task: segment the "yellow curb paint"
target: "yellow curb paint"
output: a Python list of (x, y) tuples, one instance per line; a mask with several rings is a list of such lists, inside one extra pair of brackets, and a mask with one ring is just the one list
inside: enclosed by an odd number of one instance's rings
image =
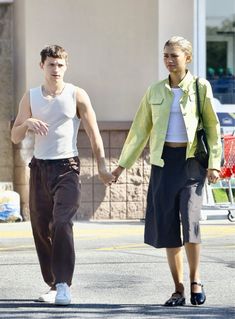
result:
[(0, 238), (28, 238), (32, 237), (32, 232), (30, 231), (1, 231), (0, 234)]
[(136, 249), (148, 248), (149, 246), (145, 244), (131, 244), (129, 245), (124, 245), (108, 247), (100, 248), (95, 249), (95, 250), (99, 251), (103, 251), (120, 250), (133, 249), (138, 248)]
[[(129, 227), (114, 229), (101, 228), (99, 229), (78, 229), (78, 227), (74, 228), (74, 237), (83, 240), (92, 240), (98, 238), (109, 238), (120, 237), (126, 235), (133, 235), (131, 236), (140, 235), (144, 235), (144, 226), (141, 227)], [(218, 237), (222, 237), (226, 235), (235, 235), (235, 226), (231, 225), (201, 225), (201, 232), (203, 237), (205, 238)], [(0, 229), (0, 238), (32, 238), (32, 234), (31, 230), (16, 230), (8, 231)]]
[(36, 247), (33, 245), (21, 245), (17, 246), (3, 247), (0, 247), (0, 251), (10, 251), (15, 250), (13, 251), (17, 250), (22, 249), (27, 249), (31, 248), (33, 249)]

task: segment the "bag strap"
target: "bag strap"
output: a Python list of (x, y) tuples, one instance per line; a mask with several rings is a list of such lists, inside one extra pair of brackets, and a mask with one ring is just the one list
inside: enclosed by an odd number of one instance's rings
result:
[(202, 119), (201, 108), (200, 99), (199, 90), (199, 86), (198, 81), (199, 83), (199, 79), (197, 76), (196, 81), (196, 99), (198, 112), (199, 118), (199, 124), (202, 123)]

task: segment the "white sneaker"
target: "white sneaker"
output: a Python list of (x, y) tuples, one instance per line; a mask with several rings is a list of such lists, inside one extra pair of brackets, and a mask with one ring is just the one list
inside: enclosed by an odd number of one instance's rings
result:
[(38, 299), (39, 302), (54, 303), (55, 301), (56, 294), (56, 290), (54, 290), (50, 289), (48, 292), (40, 296)]
[(69, 285), (68, 287), (67, 283), (58, 283), (57, 285), (56, 283), (57, 294), (56, 292), (55, 303), (57, 305), (67, 305), (71, 303), (71, 298)]

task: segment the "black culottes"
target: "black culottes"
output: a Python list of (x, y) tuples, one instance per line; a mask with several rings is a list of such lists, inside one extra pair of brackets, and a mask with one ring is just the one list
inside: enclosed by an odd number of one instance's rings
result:
[(207, 171), (193, 158), (186, 159), (186, 147), (173, 148), (165, 146), (163, 151), (162, 158), (164, 161), (164, 167), (161, 167), (152, 165), (147, 199), (147, 203), (145, 223), (145, 243), (158, 248), (172, 248), (182, 246), (185, 242), (194, 243), (200, 243), (201, 241), (199, 220), (203, 197), (203, 189)]

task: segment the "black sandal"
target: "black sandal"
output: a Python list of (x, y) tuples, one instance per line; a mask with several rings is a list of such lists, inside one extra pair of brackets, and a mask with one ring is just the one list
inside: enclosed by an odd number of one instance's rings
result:
[[(203, 304), (206, 300), (206, 297), (205, 292), (203, 288), (203, 285), (201, 283), (193, 282), (191, 284), (191, 298), (190, 300), (192, 305), (199, 305)], [(196, 293), (192, 292), (192, 286), (195, 285), (201, 286), (202, 291), (198, 293)]]
[(165, 302), (164, 306), (172, 307), (179, 306), (184, 306), (185, 304), (185, 299), (184, 295), (180, 292), (177, 291), (173, 293), (170, 299), (169, 299)]

